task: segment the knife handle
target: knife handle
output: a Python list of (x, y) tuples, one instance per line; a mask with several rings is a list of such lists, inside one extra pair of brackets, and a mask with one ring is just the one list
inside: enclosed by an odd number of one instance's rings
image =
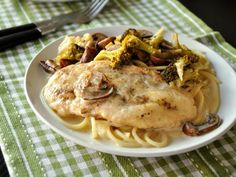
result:
[(18, 26), (5, 29), (1, 30), (0, 31), (0, 37), (8, 35), (19, 32), (25, 31), (31, 29), (37, 28), (36, 24), (32, 23), (28, 23), (30, 24), (26, 24)]
[[(32, 25), (23, 25), (21, 26), (15, 27), (7, 29), (0, 31), (0, 34), (2, 34), (6, 34), (2, 36), (0, 35), (0, 47), (0, 51), (2, 51), (8, 48), (13, 47), (19, 44), (39, 38), (43, 35), (42, 34), (39, 29), (35, 26), (36, 27), (32, 28)], [(17, 31), (19, 32), (16, 32)]]

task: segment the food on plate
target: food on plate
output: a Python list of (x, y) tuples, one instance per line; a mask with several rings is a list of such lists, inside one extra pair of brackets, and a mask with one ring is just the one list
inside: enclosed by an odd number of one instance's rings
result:
[(155, 35), (146, 30), (128, 29), (122, 34), (117, 36), (108, 36), (102, 33), (86, 34), (82, 36), (70, 36), (66, 37), (59, 47), (57, 58), (39, 62), (47, 73), (53, 74), (49, 79), (43, 90), (43, 97), (48, 106), (57, 114), (64, 125), (72, 129), (84, 131), (91, 130), (93, 138), (100, 139), (111, 139), (121, 146), (136, 147), (148, 147), (150, 146), (161, 147), (167, 146), (176, 134), (180, 135), (197, 136), (210, 132), (219, 126), (221, 122), (217, 112), (220, 103), (218, 81), (212, 68), (209, 62), (203, 54), (189, 49), (178, 41), (178, 35), (174, 33), (171, 41), (164, 39), (164, 30), (162, 27)]

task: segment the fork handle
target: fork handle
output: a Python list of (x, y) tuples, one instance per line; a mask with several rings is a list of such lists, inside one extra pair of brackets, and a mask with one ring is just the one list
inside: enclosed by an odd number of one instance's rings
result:
[(0, 31), (0, 37), (8, 35), (15, 33), (24, 31), (32, 29), (37, 28), (36, 24), (32, 23), (27, 24), (21, 25), (14, 27), (8, 28), (1, 30)]
[[(3, 32), (0, 31), (0, 34), (5, 34), (7, 35), (0, 36), (0, 51), (2, 51), (8, 48), (13, 47), (15, 46), (23, 43), (29, 41), (39, 38), (43, 35), (42, 34), (39, 29), (35, 27), (33, 28), (32, 29), (32, 25), (26, 26), (28, 25), (23, 25), (20, 27), (16, 27), (10, 28), (9, 32), (8, 29), (2, 30)], [(19, 32), (14, 32), (17, 31)], [(10, 33), (11, 32), (13, 33)]]

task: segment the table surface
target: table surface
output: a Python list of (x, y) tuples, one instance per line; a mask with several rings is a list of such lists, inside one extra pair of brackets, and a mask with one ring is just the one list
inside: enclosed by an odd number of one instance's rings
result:
[(227, 42), (229, 42), (232, 46), (236, 47), (236, 34), (235, 30), (236, 24), (236, 1), (234, 0), (226, 0), (228, 1), (222, 0), (217, 0), (213, 1), (209, 0), (180, 0), (181, 3), (185, 5), (188, 9), (200, 18), (209, 26), (215, 31), (219, 31), (223, 36)]
[[(236, 2), (232, 0), (228, 0), (227, 2), (222, 0), (220, 1), (214, 1), (197, 0), (193, 1), (185, 0), (180, 0), (188, 9), (194, 13), (204, 21), (211, 27), (215, 30), (219, 31), (229, 43), (235, 47), (236, 45), (236, 35), (235, 30), (236, 24), (236, 20), (227, 20), (230, 19), (236, 19), (235, 6)], [(0, 176), (8, 176), (7, 173), (8, 175), (7, 169), (4, 163), (4, 158), (3, 160), (1, 153), (0, 156), (0, 164), (1, 162), (0, 169)]]

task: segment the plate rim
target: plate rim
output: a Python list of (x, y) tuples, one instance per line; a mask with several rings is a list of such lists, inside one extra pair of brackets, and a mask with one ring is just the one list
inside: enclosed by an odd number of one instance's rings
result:
[[(77, 35), (75, 34), (82, 33), (91, 30), (111, 29), (118, 28), (141, 28), (146, 29), (159, 30), (155, 27), (142, 26), (126, 25), (117, 25), (113, 26), (97, 27), (85, 29), (79, 29), (78, 31), (67, 34), (64, 36), (59, 37), (46, 45), (38, 52), (34, 56), (28, 65), (28, 66), (25, 73), (24, 80), (24, 93), (26, 97), (28, 103), (33, 111), (36, 115), (38, 117), (48, 126), (54, 131), (59, 134), (59, 135), (68, 139), (75, 143), (83, 146), (89, 148), (106, 153), (125, 156), (132, 157), (154, 157), (167, 156), (176, 155), (188, 152), (199, 148), (211, 143), (212, 142), (216, 140), (228, 131), (235, 125), (236, 121), (236, 115), (234, 115), (234, 119), (230, 125), (225, 129), (215, 136), (210, 139), (206, 140), (202, 143), (197, 145), (191, 146), (189, 146), (180, 150), (173, 150), (160, 153), (161, 152), (152, 152), (148, 153), (136, 152), (125, 152), (115, 150), (111, 150), (107, 148), (94, 147), (94, 144), (87, 143), (80, 140), (74, 138), (67, 134), (62, 132), (61, 130), (54, 126), (43, 117), (37, 110), (34, 106), (28, 94), (27, 80), (30, 67), (39, 54), (41, 53), (48, 47), (59, 40), (60, 40), (66, 36)], [(236, 78), (236, 73), (230, 65), (220, 55), (210, 48), (203, 44), (188, 36), (184, 34), (179, 33), (179, 35), (181, 35), (188, 39), (192, 40), (200, 45), (205, 48), (207, 48), (221, 59), (227, 65), (230, 70), (229, 72), (234, 73), (234, 77)], [(156, 148), (159, 149), (161, 148)]]

